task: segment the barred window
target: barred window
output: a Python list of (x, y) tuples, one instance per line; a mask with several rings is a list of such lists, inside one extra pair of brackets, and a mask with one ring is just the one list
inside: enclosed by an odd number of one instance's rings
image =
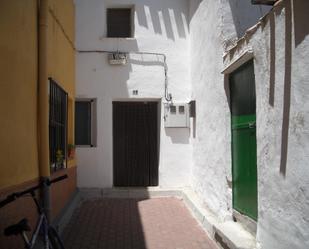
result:
[(68, 94), (51, 78), (49, 78), (50, 87), (49, 98), (49, 141), (50, 159), (50, 163), (51, 171), (56, 171), (59, 169), (66, 168), (67, 150), (67, 130), (68, 116), (67, 118)]

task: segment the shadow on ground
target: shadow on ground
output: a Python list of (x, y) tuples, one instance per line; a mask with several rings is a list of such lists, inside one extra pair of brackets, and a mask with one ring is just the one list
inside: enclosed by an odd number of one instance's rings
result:
[(213, 241), (209, 239), (207, 235), (202, 229), (195, 219), (191, 215), (181, 200), (174, 198), (133, 199), (117, 198), (119, 199), (105, 198), (104, 199), (90, 200), (83, 202), (81, 206), (76, 210), (71, 220), (63, 232), (63, 236), (66, 248), (113, 249), (174, 249), (178, 248), (187, 249), (213, 249), (217, 248)]

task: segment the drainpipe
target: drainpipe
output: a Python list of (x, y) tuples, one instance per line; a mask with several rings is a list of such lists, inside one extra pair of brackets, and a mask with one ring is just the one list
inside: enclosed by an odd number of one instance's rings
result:
[[(39, 171), (41, 180), (45, 180), (50, 179), (49, 152), (49, 103), (48, 92), (49, 88), (48, 79), (48, 67), (47, 65), (48, 61), (47, 57), (48, 41), (48, 4), (49, 0), (39, 0), (39, 16), (38, 39), (38, 86), (39, 90), (38, 103), (39, 129)], [(41, 192), (42, 196), (42, 201), (44, 210), (47, 216), (48, 220), (50, 220), (51, 203), (50, 200), (50, 188), (45, 184), (44, 184)]]

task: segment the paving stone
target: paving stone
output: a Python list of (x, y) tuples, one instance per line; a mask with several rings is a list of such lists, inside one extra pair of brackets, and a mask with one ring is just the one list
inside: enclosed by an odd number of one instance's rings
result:
[(217, 249), (216, 245), (207, 235), (190, 213), (182, 201), (176, 198), (129, 199), (121, 198), (119, 199), (107, 198), (91, 200), (85, 201), (75, 212), (70, 221), (64, 230), (63, 237), (66, 248), (97, 249)]

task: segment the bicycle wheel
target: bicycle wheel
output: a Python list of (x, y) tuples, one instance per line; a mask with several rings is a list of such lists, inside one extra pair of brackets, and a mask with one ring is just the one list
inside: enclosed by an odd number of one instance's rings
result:
[(48, 235), (48, 236), (50, 244), (50, 248), (53, 249), (65, 249), (61, 239), (59, 235), (55, 229), (56, 228), (50, 227), (49, 226)]

